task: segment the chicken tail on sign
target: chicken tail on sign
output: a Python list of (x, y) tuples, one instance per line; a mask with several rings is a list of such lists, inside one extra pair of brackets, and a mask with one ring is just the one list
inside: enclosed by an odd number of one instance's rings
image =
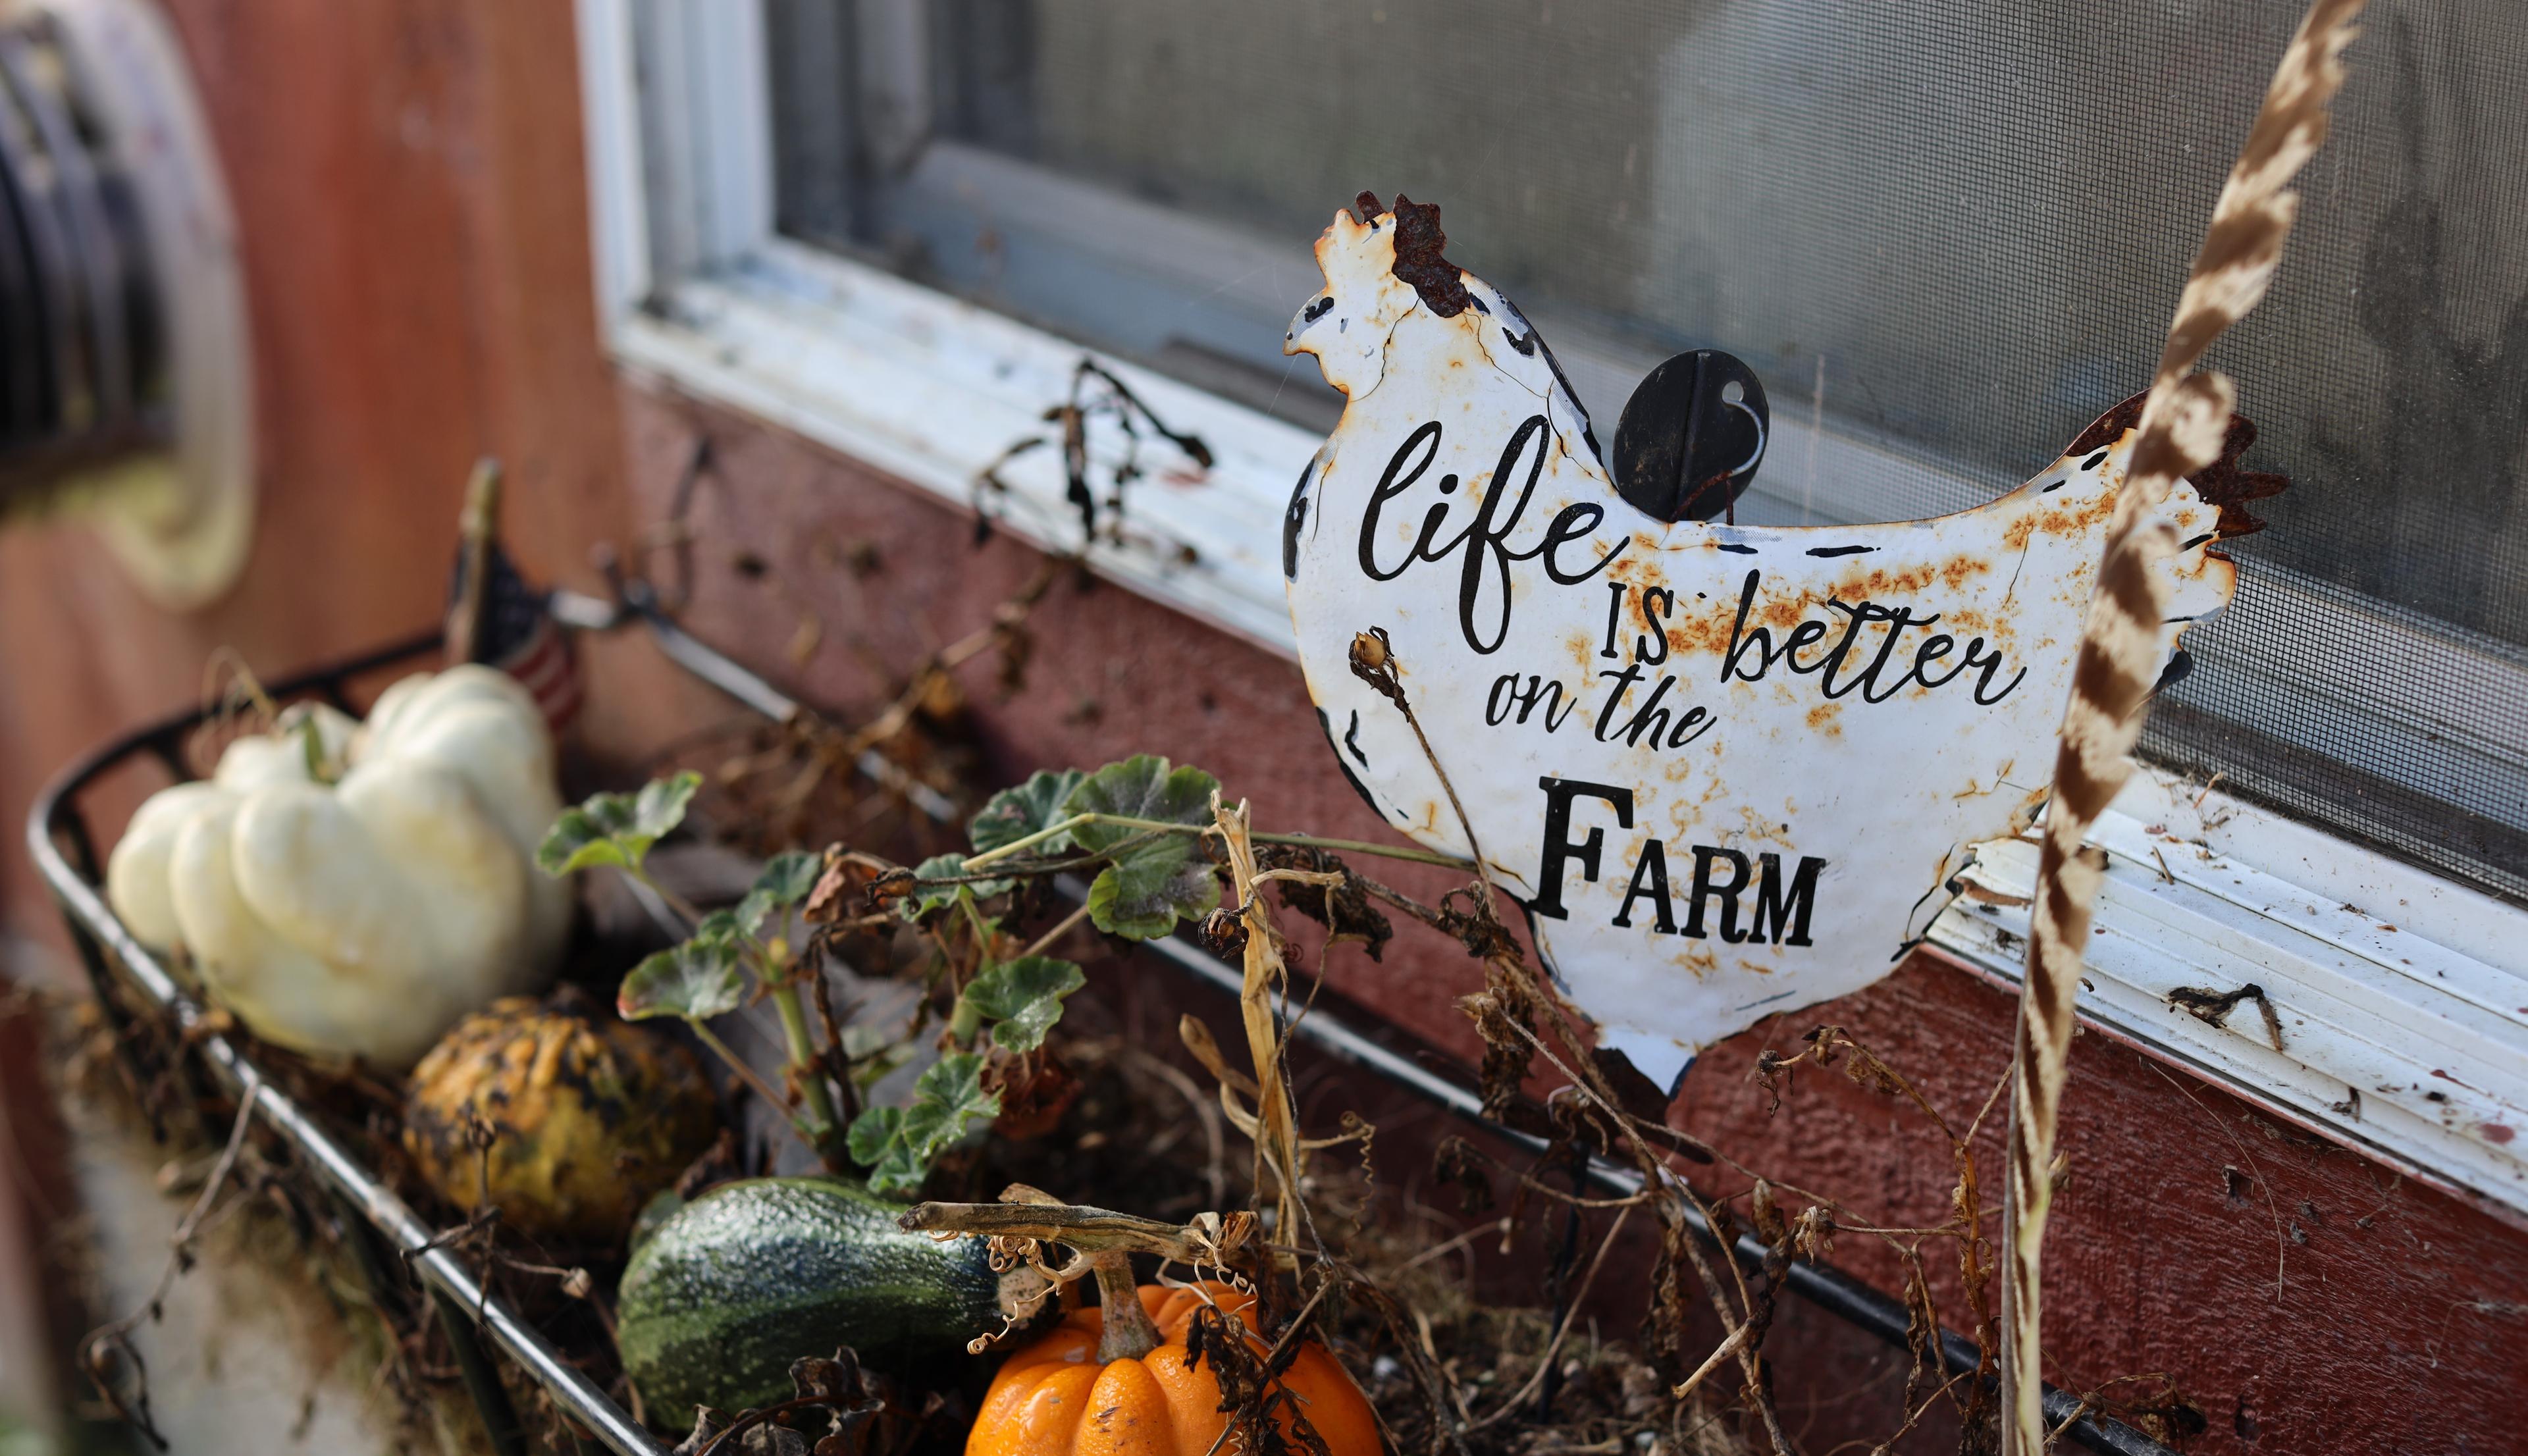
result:
[[(1467, 829), (1401, 710), (1348, 669), (1353, 637), (1378, 627), (1393, 644), (1402, 682), (1498, 885), (1526, 905), (1538, 947), (1568, 996), (1598, 1022), (1603, 1041), (1668, 1085), (1701, 1049), (1767, 1015), (1853, 992), (1881, 977), (1944, 906), (1972, 844), (2022, 828), (2043, 799), (2081, 625), (2135, 433), (2131, 410), (2105, 417), (2036, 477), (1984, 506), (1923, 521), (1790, 529), (1659, 517), (1630, 502), (1610, 480), (1594, 431), (1538, 332), (1502, 294), (1446, 260), (1438, 207), (1364, 195), (1315, 244), (1326, 285), (1291, 320), (1285, 352), (1312, 354), (1347, 403), (1289, 500), (1282, 554), (1301, 662), (1330, 743), (1348, 777), (1389, 823), (1428, 848), (1472, 858)], [(2180, 483), (2153, 509), (2169, 546), (2148, 563), (2164, 603), (2153, 651), (2164, 667), (2185, 625), (2221, 610), (2237, 572), (2211, 546), (2255, 525), (2240, 503), (2275, 487), (2236, 470), (2234, 449), (2217, 485)]]

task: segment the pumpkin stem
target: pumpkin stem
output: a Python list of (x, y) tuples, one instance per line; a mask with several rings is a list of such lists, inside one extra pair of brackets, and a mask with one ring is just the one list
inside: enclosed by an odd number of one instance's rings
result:
[(1102, 1331), (1096, 1359), (1102, 1364), (1140, 1360), (1163, 1344), (1157, 1326), (1142, 1304), (1128, 1254), (1110, 1250), (1092, 1253), (1089, 1257), (1099, 1286)]

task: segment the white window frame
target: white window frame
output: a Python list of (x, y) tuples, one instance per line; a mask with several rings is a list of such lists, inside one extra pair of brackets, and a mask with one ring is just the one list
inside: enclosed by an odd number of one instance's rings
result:
[[(2093, 836), (2112, 859), (2080, 1008), (2088, 1026), (2230, 1090), (2254, 1105), (2528, 1227), (2528, 911), (2307, 826), (2151, 769), (2138, 776)], [(978, 473), (1065, 394), (1083, 347), (1002, 315), (775, 235), (764, 32), (759, 0), (577, 0), (597, 301), (606, 343), (621, 366), (773, 424), (963, 506)], [(1289, 423), (1117, 359), (1100, 358), (1173, 427), (1202, 436), (1217, 461), (1199, 488), (1145, 482), (1131, 500), (1132, 541), (1095, 547), (1090, 562), (1109, 579), (1289, 659), (1294, 655), (1277, 557), (1281, 509), (1318, 439)], [(1317, 285), (1301, 238), (1278, 250), (1131, 198), (1099, 196), (1083, 211), (1074, 184), (965, 147), (937, 143), (924, 160), (1007, 204), (1089, 215), (1139, 266), (1176, 256), (1297, 305)], [(2033, 843), (1985, 846), (1966, 896), (1935, 923), (1929, 940), (1997, 984), (2016, 989), (2024, 950)], [(1880, 511), (1944, 497), (1926, 468), (1796, 420), (1776, 420), (1774, 458), (1813, 461), (1793, 481), (1868, 478)], [(1077, 539), (1054, 452), (1038, 451), (1004, 468), (1010, 530), (1053, 546)], [(1649, 363), (1554, 330), (1557, 352), (1584, 397), (1619, 397)], [(2170, 1002), (2180, 987), (2225, 992), (2253, 982), (2279, 1015), (2280, 1051), (2251, 1002), (2215, 1026)], [(2448, 662), (2452, 679), (2494, 673), (2511, 702), (2528, 702), (2515, 663)], [(2328, 684), (2301, 680), (2274, 691), (2325, 693)], [(2414, 650), (2447, 656), (2456, 649), (2417, 638)], [(1797, 502), (1831, 517), (1833, 500)]]

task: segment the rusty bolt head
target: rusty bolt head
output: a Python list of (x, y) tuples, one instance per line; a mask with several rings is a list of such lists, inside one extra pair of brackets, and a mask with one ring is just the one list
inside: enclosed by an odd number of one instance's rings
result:
[(1373, 627), (1354, 636), (1348, 655), (1351, 672), (1410, 716), (1410, 709), (1398, 677), (1396, 659), (1384, 628)]

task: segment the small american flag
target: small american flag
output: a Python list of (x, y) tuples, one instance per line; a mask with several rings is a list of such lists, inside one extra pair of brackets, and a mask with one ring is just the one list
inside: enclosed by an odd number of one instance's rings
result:
[[(556, 739), (575, 716), (582, 700), (581, 678), (569, 635), (550, 614), (549, 594), (533, 589), (519, 573), (497, 538), (499, 476), (497, 464), (479, 465), (469, 490), (463, 532), (449, 580), (448, 660), (479, 662), (507, 672), (528, 690)], [(484, 575), (480, 591), (473, 590), (473, 571), (479, 562)]]

